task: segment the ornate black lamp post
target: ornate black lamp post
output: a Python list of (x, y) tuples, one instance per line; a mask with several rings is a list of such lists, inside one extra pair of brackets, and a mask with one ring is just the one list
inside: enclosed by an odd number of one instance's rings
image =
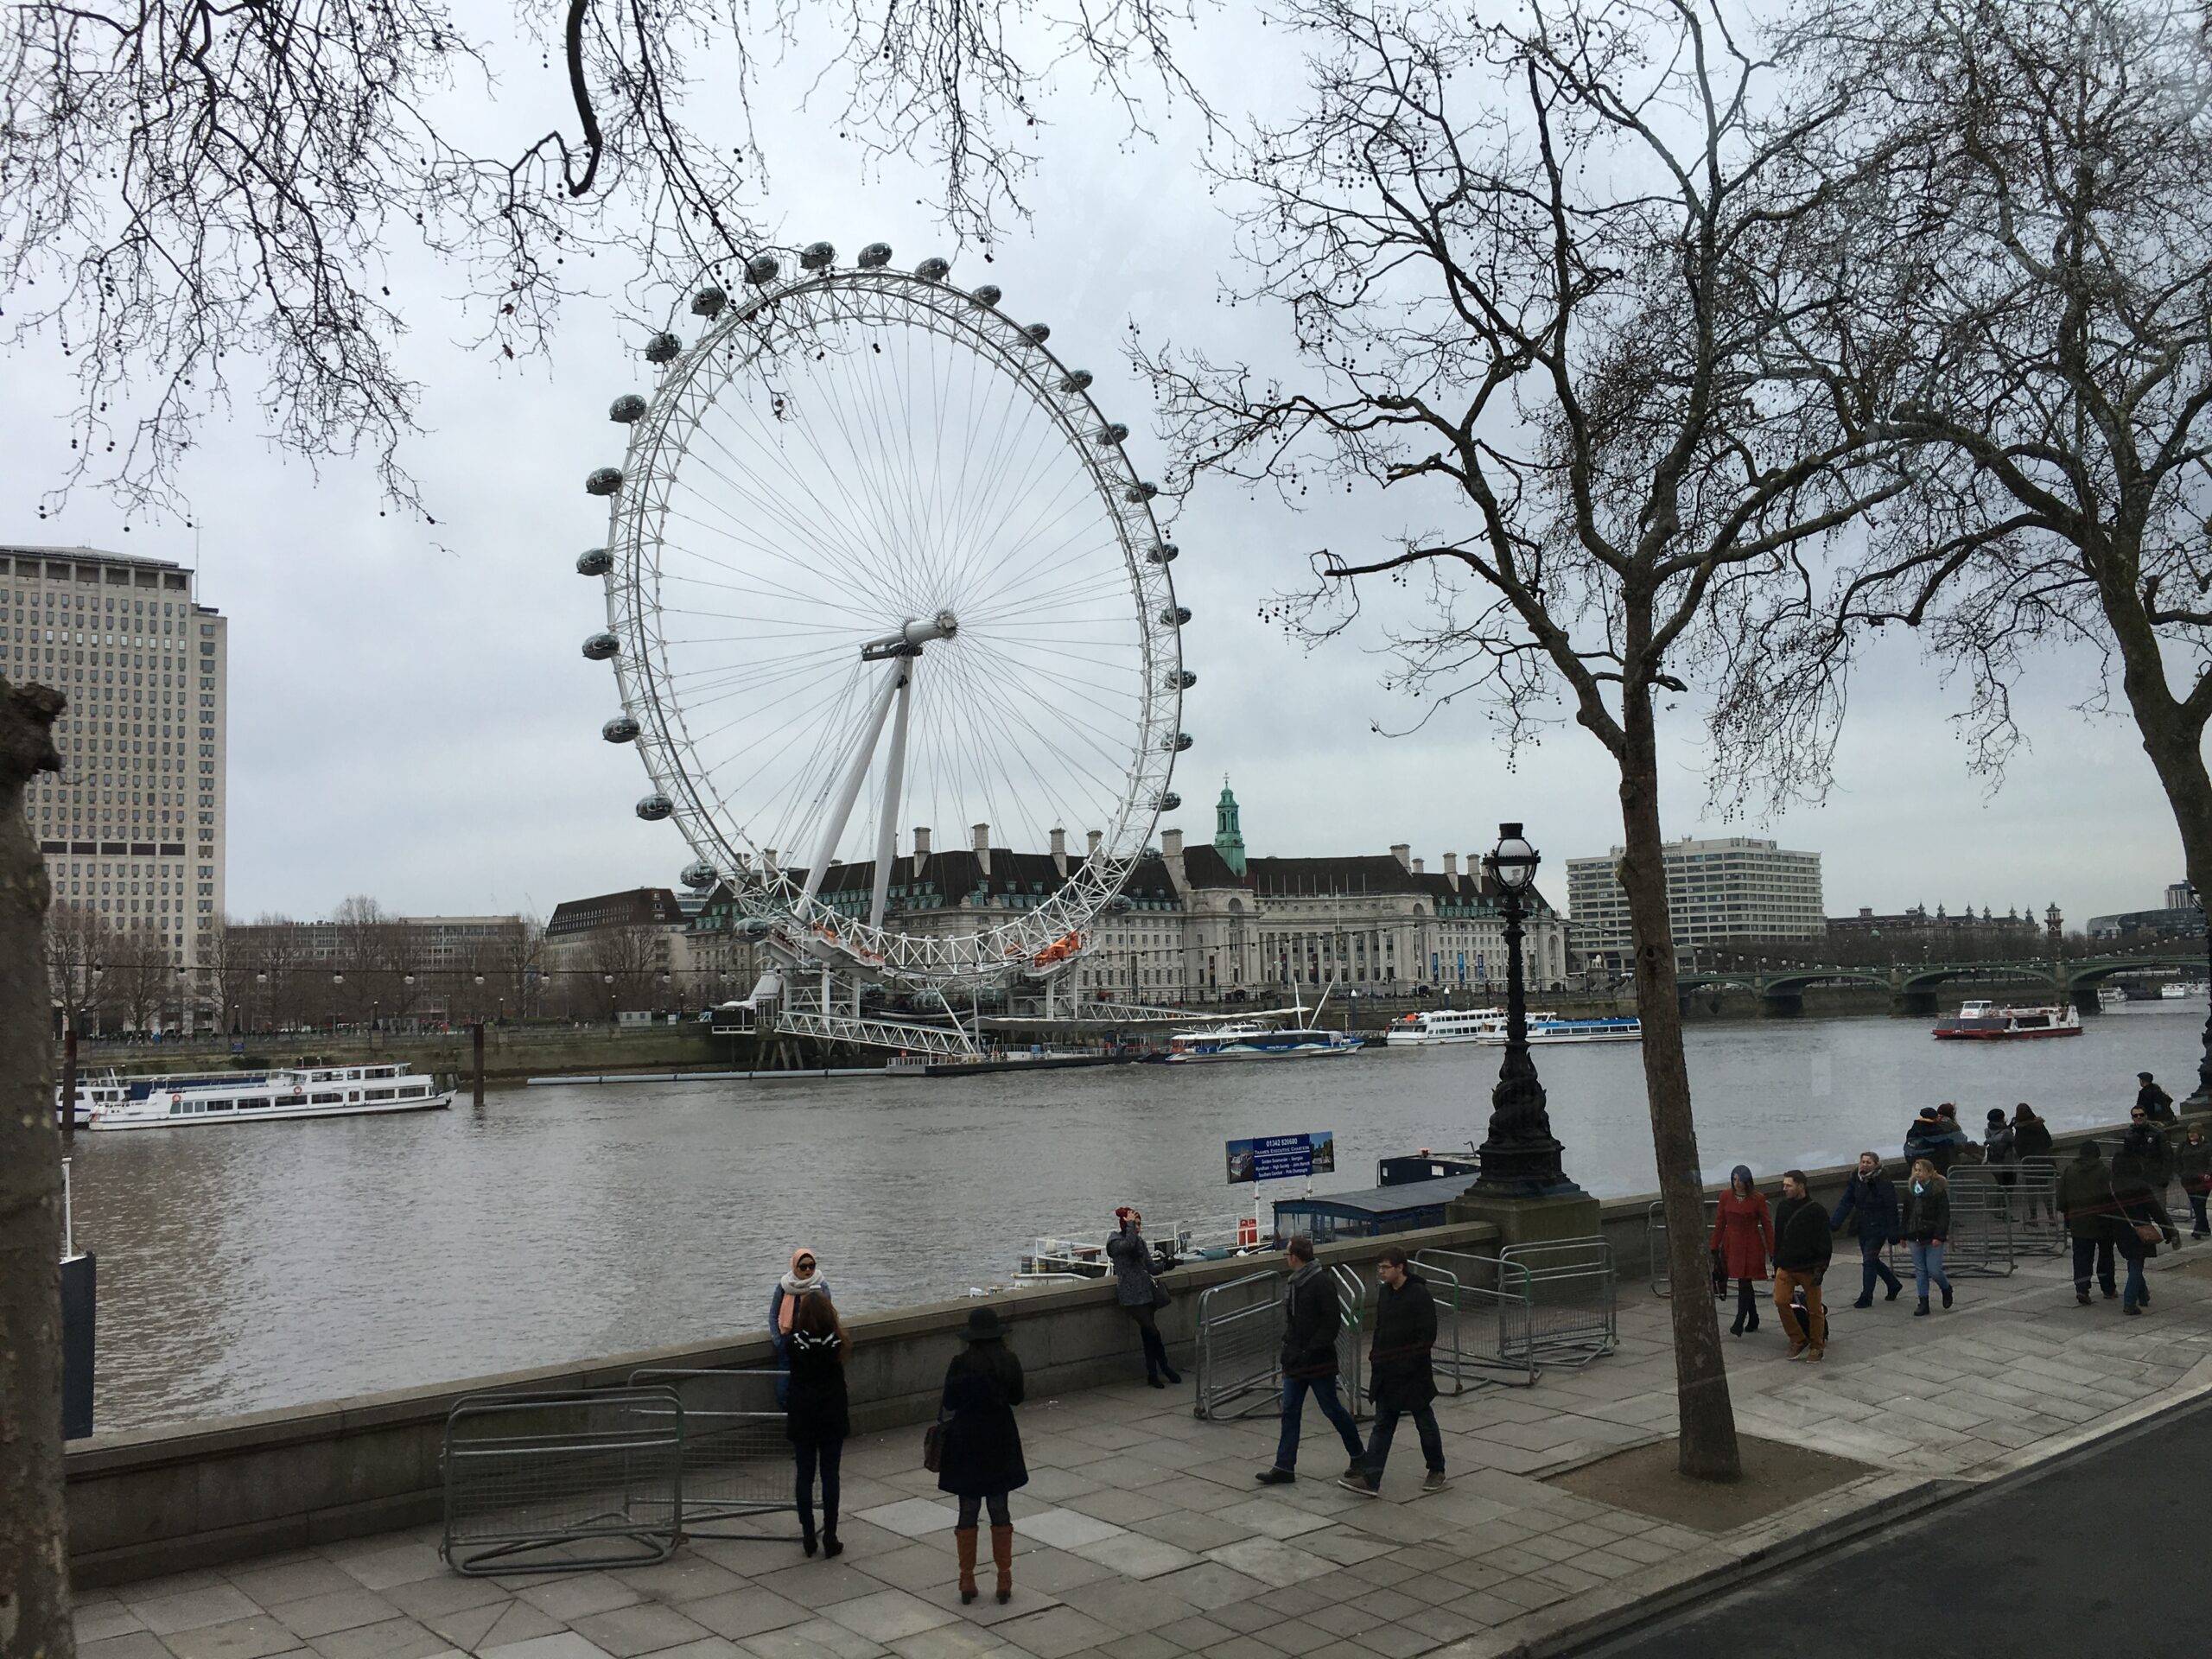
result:
[(1473, 1192), (1493, 1196), (1532, 1197), (1572, 1194), (1580, 1190), (1563, 1175), (1560, 1144), (1550, 1131), (1545, 1093), (1529, 1052), (1522, 953), (1524, 905), (1541, 858), (1523, 836), (1521, 823), (1501, 823), (1498, 846), (1483, 859), (1484, 869), (1501, 894), (1508, 958), (1507, 1041), (1486, 1141), (1480, 1149), (1481, 1173)]

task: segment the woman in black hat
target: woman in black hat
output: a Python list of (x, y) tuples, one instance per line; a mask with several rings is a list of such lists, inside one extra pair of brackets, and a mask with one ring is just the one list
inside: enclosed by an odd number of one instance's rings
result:
[(1014, 1409), (1025, 1397), (1022, 1367), (1003, 1342), (1004, 1330), (995, 1310), (980, 1306), (969, 1313), (965, 1332), (967, 1346), (949, 1364), (941, 1401), (939, 1488), (960, 1499), (956, 1533), (961, 1597), (964, 1604), (976, 1599), (978, 1526), (982, 1509), (988, 1504), (998, 1602), (1007, 1604), (1012, 1592), (1013, 1526), (1007, 1503), (1008, 1493), (1027, 1484), (1027, 1475)]

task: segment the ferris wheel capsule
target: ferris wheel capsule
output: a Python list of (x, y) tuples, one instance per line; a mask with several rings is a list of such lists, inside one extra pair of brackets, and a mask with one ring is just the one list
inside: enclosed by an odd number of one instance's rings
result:
[(833, 245), (824, 240), (818, 240), (809, 245), (801, 253), (800, 263), (803, 270), (810, 272), (824, 270), (834, 264), (836, 254)]
[(588, 493), (598, 496), (613, 495), (621, 486), (622, 474), (620, 469), (609, 466), (594, 469), (588, 476), (585, 486)]
[(1176, 606), (1166, 608), (1160, 615), (1163, 624), (1178, 627), (1188, 623), (1192, 619), (1192, 613), (1189, 607)]
[(915, 268), (915, 275), (931, 282), (941, 282), (949, 275), (950, 269), (950, 262), (941, 257), (933, 256), (924, 259)]
[(653, 792), (642, 798), (636, 803), (635, 810), (637, 817), (650, 823), (668, 819), (673, 814), (673, 804), (669, 797), (664, 793)]
[(1179, 549), (1176, 544), (1170, 543), (1160, 543), (1148, 551), (1147, 557), (1149, 563), (1163, 565), (1173, 563), (1179, 555)]
[(856, 263), (862, 270), (877, 270), (887, 265), (893, 251), (888, 244), (877, 242), (865, 245), (857, 257)]
[(719, 879), (715, 866), (703, 860), (698, 860), (687, 866), (681, 874), (680, 879), (685, 887), (695, 892), (712, 887)]
[(589, 577), (602, 576), (613, 568), (613, 557), (609, 550), (604, 547), (597, 547), (586, 550), (576, 558), (575, 566), (578, 574)]
[(1033, 342), (1042, 344), (1049, 340), (1052, 331), (1049, 325), (1040, 322), (1027, 325), (1022, 331)]
[(774, 254), (760, 253), (747, 260), (745, 268), (745, 275), (747, 281), (757, 286), (765, 286), (774, 280), (781, 267)]
[(728, 302), (726, 291), (719, 286), (709, 285), (702, 289), (691, 299), (690, 308), (693, 315), (710, 321), (719, 315)]
[(622, 744), (634, 741), (639, 734), (640, 728), (638, 721), (626, 715), (614, 716), (604, 723), (601, 731), (603, 740), (613, 744)]
[(610, 406), (609, 417), (614, 423), (625, 424), (633, 423), (646, 413), (648, 406), (643, 397), (632, 394), (617, 397)]
[(643, 350), (647, 362), (660, 365), (671, 361), (681, 353), (683, 348), (680, 338), (671, 332), (662, 332), (652, 335)]
[(995, 284), (984, 283), (971, 291), (970, 298), (976, 303), (986, 307), (995, 308), (1002, 297), (1002, 290)]
[(583, 656), (588, 660), (598, 661), (608, 660), (616, 657), (620, 650), (620, 642), (616, 635), (607, 631), (590, 635), (583, 643), (582, 649)]

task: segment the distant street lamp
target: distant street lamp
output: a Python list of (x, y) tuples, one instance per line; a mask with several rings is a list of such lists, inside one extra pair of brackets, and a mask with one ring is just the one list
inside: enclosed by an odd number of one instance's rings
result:
[(343, 985), (344, 976), (343, 972), (334, 972), (332, 976), (333, 992), (332, 996), (330, 1029), (334, 1039), (337, 1029), (337, 1002), (340, 987)]
[(1522, 946), (1526, 896), (1531, 889), (1541, 856), (1523, 836), (1521, 823), (1501, 823), (1499, 844), (1483, 859), (1483, 868), (1500, 893), (1508, 961), (1506, 1044), (1487, 1137), (1480, 1151), (1481, 1172), (1476, 1187), (1495, 1195), (1534, 1197), (1580, 1191), (1563, 1174), (1560, 1142), (1551, 1133), (1545, 1095), (1529, 1052)]

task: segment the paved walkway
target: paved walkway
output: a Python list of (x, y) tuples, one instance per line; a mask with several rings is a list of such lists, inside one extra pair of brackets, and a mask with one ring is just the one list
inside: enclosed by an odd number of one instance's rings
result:
[[(1539, 1477), (1672, 1430), (1675, 1408), (1664, 1305), (1639, 1285), (1622, 1289), (1619, 1351), (1582, 1371), (1548, 1372), (1533, 1389), (1492, 1388), (1439, 1404), (1452, 1485), (1425, 1497), (1411, 1427), (1402, 1428), (1380, 1501), (1338, 1490), (1340, 1448), (1309, 1408), (1303, 1476), (1295, 1486), (1262, 1490), (1251, 1478), (1272, 1457), (1273, 1422), (1205, 1423), (1190, 1415), (1188, 1387), (1165, 1395), (1133, 1384), (1031, 1402), (1020, 1413), (1032, 1482), (1014, 1501), (1020, 1552), (1011, 1605), (983, 1597), (963, 1609), (956, 1592), (950, 1507), (918, 1465), (919, 1428), (855, 1440), (846, 1452), (842, 1559), (806, 1560), (793, 1541), (700, 1541), (659, 1567), (555, 1578), (465, 1579), (445, 1571), (430, 1528), (88, 1594), (77, 1614), (84, 1659), (420, 1659), (467, 1653), (486, 1659), (800, 1659), (954, 1656), (1360, 1659), (1439, 1652), (1465, 1659), (1566, 1643), (1595, 1620), (1730, 1574), (1750, 1554), (1815, 1547), (1824, 1530), (1911, 1504), (1935, 1477), (1993, 1478), (2212, 1385), (2212, 1249), (2200, 1245), (2154, 1264), (2152, 1311), (2124, 1319), (2115, 1301), (2077, 1307), (2058, 1262), (2040, 1257), (2008, 1280), (1961, 1281), (1956, 1311), (1916, 1320), (1910, 1300), (1833, 1313), (1829, 1358), (1818, 1367), (1787, 1363), (1770, 1308), (1759, 1334), (1727, 1344), (1739, 1427), (1867, 1463), (1865, 1478), (1767, 1520), (1721, 1534), (1665, 1524), (1560, 1491)], [(1857, 1274), (1846, 1248), (1831, 1279), (1848, 1296)]]

